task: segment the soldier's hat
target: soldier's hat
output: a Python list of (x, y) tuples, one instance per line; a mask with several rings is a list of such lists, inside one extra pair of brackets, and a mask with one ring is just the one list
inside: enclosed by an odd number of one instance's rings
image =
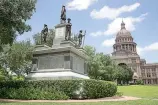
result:
[(44, 26), (47, 26), (45, 23)]

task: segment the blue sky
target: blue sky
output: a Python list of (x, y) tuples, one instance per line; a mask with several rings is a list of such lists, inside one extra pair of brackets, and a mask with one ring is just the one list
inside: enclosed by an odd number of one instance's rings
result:
[(111, 53), (113, 49), (112, 48), (116, 34), (117, 31), (120, 30), (120, 25), (123, 17), (123, 19), (126, 25), (126, 29), (128, 29), (131, 33), (134, 38), (134, 40), (137, 44), (138, 53), (140, 54), (141, 58), (145, 58), (148, 62), (158, 62), (158, 8), (157, 3), (158, 5), (158, 1), (156, 0), (148, 1), (150, 0), (38, 0), (36, 6), (36, 11), (32, 17), (32, 18), (26, 22), (32, 26), (32, 31), (30, 32), (25, 33), (21, 36), (18, 37), (17, 40), (21, 40), (30, 39), (32, 40), (32, 35), (33, 35), (39, 32), (43, 29), (43, 24), (47, 24), (49, 29), (50, 28), (54, 28), (54, 26), (60, 22), (60, 15), (61, 7), (62, 5), (66, 5), (67, 11), (67, 17), (71, 18), (72, 26), (72, 32), (77, 34), (79, 30), (86, 30), (87, 32), (85, 43), (86, 45), (90, 45), (95, 47), (98, 52)]

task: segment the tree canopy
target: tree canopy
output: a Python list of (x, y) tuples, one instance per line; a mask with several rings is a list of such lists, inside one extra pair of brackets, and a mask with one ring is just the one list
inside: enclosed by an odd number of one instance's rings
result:
[(1, 54), (1, 61), (0, 63), (1, 67), (5, 68), (5, 69), (9, 68), (10, 70), (14, 72), (18, 75), (23, 75), (21, 74), (28, 73), (30, 71), (30, 67), (32, 58), (32, 53), (33, 47), (30, 42), (31, 41), (22, 41), (20, 42), (14, 42), (12, 46), (6, 46), (5, 45), (4, 50), (5, 51), (1, 52), (0, 56)]
[(104, 53), (97, 53), (94, 47), (89, 46), (85, 46), (84, 49), (86, 50), (88, 57), (89, 55), (88, 64), (88, 73), (90, 77), (91, 78), (96, 79), (109, 81), (113, 81), (118, 80), (118, 83), (121, 83), (121, 81), (128, 83), (128, 81), (131, 81), (132, 79), (133, 73), (131, 69), (126, 66), (120, 66), (116, 65), (116, 64), (111, 58), (109, 55), (105, 55)]
[(23, 34), (23, 33), (31, 30), (31, 26), (26, 24), (26, 21), (30, 19), (33, 14), (35, 10), (35, 8), (36, 0), (0, 0), (0, 46), (2, 50), (2, 45), (7, 44), (11, 44), (13, 43), (15, 39), (18, 34)]

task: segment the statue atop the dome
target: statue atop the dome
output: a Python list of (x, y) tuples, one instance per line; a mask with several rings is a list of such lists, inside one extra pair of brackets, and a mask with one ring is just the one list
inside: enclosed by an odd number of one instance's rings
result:
[(121, 28), (122, 29), (126, 29), (125, 26), (125, 24), (123, 20), (122, 19)]
[(61, 18), (60, 23), (63, 24), (61, 23), (66, 23), (66, 11), (65, 6), (62, 6), (61, 14)]

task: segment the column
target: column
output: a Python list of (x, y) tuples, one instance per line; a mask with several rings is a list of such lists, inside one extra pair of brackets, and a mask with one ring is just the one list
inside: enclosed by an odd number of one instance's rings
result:
[(136, 51), (136, 45), (134, 45), (134, 51)]
[(151, 84), (155, 84), (153, 82), (153, 79), (151, 79)]
[(130, 45), (130, 51), (132, 51), (132, 48), (130, 43), (129, 47)]
[(128, 44), (126, 44), (126, 50), (128, 50)]

